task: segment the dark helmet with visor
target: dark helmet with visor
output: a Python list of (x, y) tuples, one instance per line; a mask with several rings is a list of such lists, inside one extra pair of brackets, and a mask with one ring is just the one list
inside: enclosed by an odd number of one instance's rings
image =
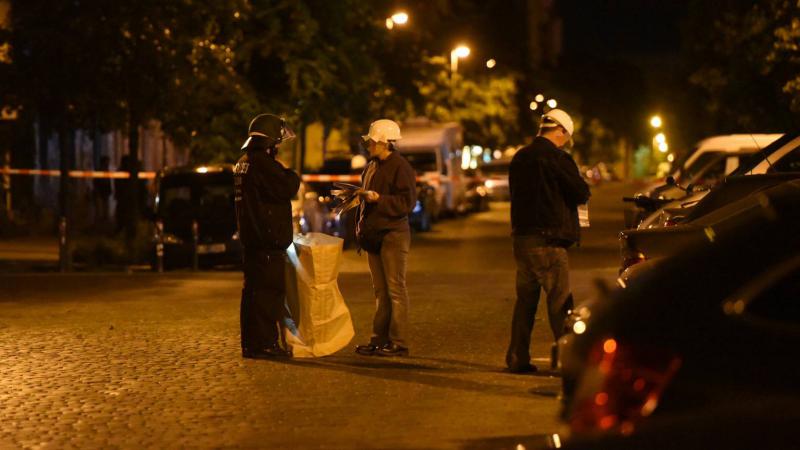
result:
[(262, 147), (265, 149), (274, 148), (283, 142), (292, 139), (296, 136), (292, 129), (288, 127), (284, 119), (278, 116), (271, 114), (260, 114), (251, 121), (248, 132), (248, 138), (242, 147), (242, 150), (255, 146)]

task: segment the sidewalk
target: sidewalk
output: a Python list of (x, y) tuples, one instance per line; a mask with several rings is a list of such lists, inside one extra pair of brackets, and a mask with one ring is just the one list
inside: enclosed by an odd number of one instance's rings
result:
[(44, 262), (58, 262), (58, 240), (54, 237), (50, 238), (46, 237), (24, 237), (20, 238), (0, 238), (0, 261)]

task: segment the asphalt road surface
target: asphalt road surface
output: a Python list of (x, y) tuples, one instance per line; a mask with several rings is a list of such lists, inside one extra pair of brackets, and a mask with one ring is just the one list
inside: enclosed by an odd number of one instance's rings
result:
[[(551, 337), (543, 306), (533, 333), (532, 355), (541, 372), (529, 376), (504, 372), (504, 357), (515, 293), (508, 204), (497, 203), (490, 212), (439, 222), (432, 232), (413, 236), (408, 279), (411, 302), (411, 356), (404, 359), (355, 356), (352, 346), (368, 341), (374, 305), (365, 257), (348, 250), (338, 282), (354, 319), (356, 337), (349, 347), (330, 357), (283, 362), (244, 360), (240, 357), (238, 316), (241, 275), (236, 272), (174, 272), (163, 275), (108, 273), (67, 274), (6, 272), (0, 275), (0, 448), (372, 448), (427, 449), (431, 448), (496, 449), (536, 448), (546, 435), (558, 431), (557, 411), (560, 377), (549, 369)], [(590, 206), (592, 227), (585, 232), (583, 245), (571, 251), (573, 291), (578, 302), (592, 295), (595, 278), (613, 282), (619, 262), (616, 235), (623, 223), (620, 197), (632, 188), (615, 182), (594, 189)]]

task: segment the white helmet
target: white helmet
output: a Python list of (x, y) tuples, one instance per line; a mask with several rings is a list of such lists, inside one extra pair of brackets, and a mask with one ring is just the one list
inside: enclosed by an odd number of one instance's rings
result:
[(396, 122), (386, 119), (381, 119), (373, 122), (370, 126), (368, 134), (361, 137), (366, 141), (371, 140), (378, 142), (383, 142), (387, 143), (391, 141), (395, 141), (401, 139), (400, 127)]
[(569, 115), (564, 111), (560, 109), (554, 109), (542, 115), (542, 122), (541, 127), (545, 128), (557, 126), (562, 126), (571, 137), (574, 131), (574, 126), (573, 121)]

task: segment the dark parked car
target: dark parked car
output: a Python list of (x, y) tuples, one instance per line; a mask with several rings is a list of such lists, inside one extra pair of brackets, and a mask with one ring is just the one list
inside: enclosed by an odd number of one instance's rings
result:
[(692, 207), (684, 219), (673, 226), (658, 228), (630, 230), (622, 231), (619, 236), (622, 262), (620, 272), (624, 271), (633, 265), (649, 259), (660, 258), (674, 253), (677, 249), (692, 245), (702, 245), (710, 240), (709, 233), (721, 227), (735, 226), (740, 215), (746, 213), (751, 200), (740, 201), (786, 181), (800, 178), (800, 172), (791, 173), (729, 177), (723, 184), (714, 189)]
[[(157, 194), (154, 205), (154, 216), (157, 232), (156, 240), (163, 242), (164, 268), (187, 267), (192, 266), (195, 252), (194, 237), (196, 231), (197, 239), (197, 254), (199, 266), (208, 267), (219, 265), (235, 265), (241, 263), (242, 248), (238, 238), (233, 191), (233, 178), (232, 167), (228, 165), (218, 165), (165, 169), (158, 174), (156, 181)], [(153, 264), (156, 265), (155, 249)]]
[[(785, 182), (742, 200), (749, 203), (732, 227), (711, 227), (708, 246), (686, 246), (614, 291), (606, 291), (588, 310), (583, 324), (561, 350), (561, 364), (564, 383), (564, 418), (568, 424), (575, 444), (561, 446), (568, 448), (795, 448), (797, 440), (791, 433), (800, 423), (796, 406), (800, 396), (800, 360), (796, 357), (800, 342), (800, 221), (800, 180)], [(690, 439), (689, 433), (719, 433)], [(677, 435), (669, 440), (669, 430)]]
[[(800, 172), (800, 132), (792, 132), (786, 134), (754, 155), (747, 157), (729, 177), (783, 173)], [(653, 228), (674, 225), (684, 220), (698, 203), (710, 191), (707, 190), (691, 193), (687, 197), (668, 203), (639, 223), (638, 229)], [(633, 201), (645, 200), (643, 198), (638, 198)]]

